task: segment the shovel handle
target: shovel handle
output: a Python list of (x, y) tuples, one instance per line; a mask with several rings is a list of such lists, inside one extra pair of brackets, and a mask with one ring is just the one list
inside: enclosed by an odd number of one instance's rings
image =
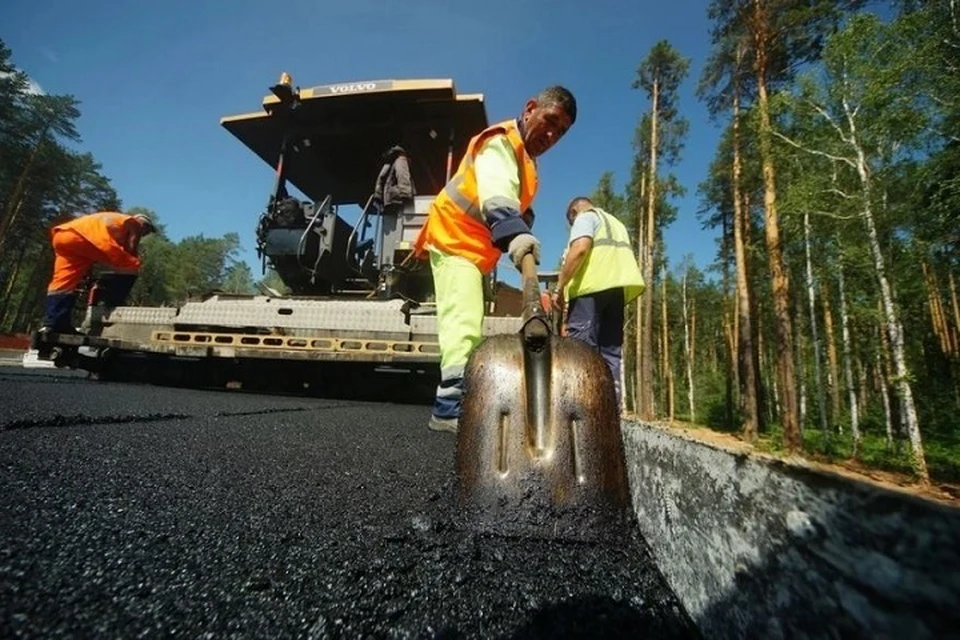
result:
[[(526, 338), (543, 337), (549, 334), (549, 325), (541, 302), (539, 285), (537, 277), (536, 263), (533, 253), (528, 253), (521, 258), (522, 293), (523, 311), (522, 315), (523, 333)], [(540, 321), (530, 321), (535, 319)]]

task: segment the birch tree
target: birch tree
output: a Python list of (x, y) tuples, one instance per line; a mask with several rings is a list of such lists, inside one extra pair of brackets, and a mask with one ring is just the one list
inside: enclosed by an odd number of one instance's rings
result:
[(827, 420), (824, 387), (822, 377), (822, 369), (820, 357), (821, 349), (817, 325), (815, 285), (811, 253), (811, 227), (809, 211), (805, 211), (803, 216), (804, 232), (805, 264), (805, 270), (809, 316), (814, 363), (814, 383), (816, 387), (816, 393), (819, 415), (825, 448), (829, 448), (830, 435)]
[(689, 415), (690, 422), (696, 422), (696, 417), (694, 383), (694, 374), (693, 376), (695, 354), (693, 344), (694, 346), (695, 335), (693, 330), (695, 326), (695, 312), (690, 310), (693, 305), (693, 300), (688, 294), (688, 282), (692, 270), (688, 260), (683, 271), (681, 288), (682, 302), (683, 336), (685, 368), (687, 376)]
[(917, 98), (901, 85), (911, 57), (910, 44), (896, 25), (885, 25), (869, 13), (853, 17), (846, 28), (829, 39), (824, 54), (824, 76), (822, 86), (806, 81), (797, 108), (810, 110), (826, 123), (833, 135), (828, 148), (813, 148), (777, 132), (776, 136), (791, 146), (813, 155), (827, 158), (855, 175), (858, 187), (855, 193), (837, 192), (837, 197), (855, 201), (866, 232), (890, 349), (895, 386), (905, 429), (911, 445), (913, 468), (922, 481), (927, 482), (929, 478), (907, 362), (903, 330), (878, 232), (876, 207), (878, 200), (876, 175), (888, 167), (893, 155), (886, 150), (907, 147), (925, 130), (922, 113), (917, 104)]
[(853, 441), (853, 458), (858, 458), (861, 444), (861, 435), (859, 425), (859, 408), (856, 388), (853, 376), (853, 360), (849, 324), (849, 317), (843, 264), (841, 260), (837, 266), (837, 271), (840, 311), (843, 359), (844, 375), (848, 393), (851, 430)]

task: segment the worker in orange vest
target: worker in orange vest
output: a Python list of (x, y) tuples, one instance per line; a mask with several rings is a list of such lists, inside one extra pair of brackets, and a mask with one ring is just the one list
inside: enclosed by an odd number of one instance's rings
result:
[(47, 289), (45, 317), (41, 331), (63, 333), (75, 333), (70, 318), (76, 296), (76, 289), (95, 264), (103, 264), (120, 273), (129, 275), (123, 295), (113, 297), (124, 299), (141, 267), (138, 251), (141, 238), (156, 230), (152, 221), (146, 214), (129, 215), (117, 212), (105, 211), (81, 216), (52, 228), (51, 240), (55, 256), (53, 274)]
[(539, 241), (531, 234), (532, 215), (523, 216), (531, 207), (538, 188), (536, 158), (552, 148), (575, 122), (577, 108), (574, 96), (564, 87), (553, 85), (527, 101), (520, 116), (490, 126), (471, 139), (456, 173), (430, 205), (427, 218), (415, 242), (414, 251), (417, 258), (429, 257), (435, 291), (438, 339), (441, 356), (441, 378), (428, 426), (431, 430), (456, 432), (463, 392), (463, 374), (469, 357), (481, 340), (484, 308), (483, 277), (492, 271), (502, 254), (506, 252), (519, 270), (523, 256), (532, 252), (539, 265)]

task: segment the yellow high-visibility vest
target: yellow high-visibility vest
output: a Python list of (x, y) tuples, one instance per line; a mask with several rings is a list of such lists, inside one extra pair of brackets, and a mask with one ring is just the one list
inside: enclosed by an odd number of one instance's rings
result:
[(645, 282), (633, 252), (626, 227), (615, 217), (598, 207), (593, 207), (592, 211), (598, 215), (600, 224), (594, 237), (592, 247), (585, 257), (578, 271), (567, 285), (564, 295), (566, 300), (606, 290), (620, 287), (624, 289), (624, 303), (629, 303), (645, 291)]

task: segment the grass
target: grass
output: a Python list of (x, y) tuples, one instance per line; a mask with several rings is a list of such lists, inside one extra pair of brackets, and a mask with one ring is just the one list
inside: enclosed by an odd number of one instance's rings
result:
[[(825, 463), (842, 463), (855, 461), (865, 468), (901, 475), (907, 480), (916, 481), (917, 477), (912, 467), (909, 442), (888, 444), (885, 434), (867, 432), (863, 434), (858, 458), (854, 458), (852, 437), (848, 429), (843, 434), (834, 431), (829, 434), (829, 441), (825, 442), (824, 434), (821, 430), (807, 427), (803, 433), (803, 456)], [(960, 483), (960, 444), (939, 439), (929, 439), (924, 446), (928, 469), (932, 482)], [(782, 427), (777, 425), (758, 439), (756, 449), (773, 453), (783, 453)]]
[[(803, 432), (803, 451), (801, 456), (812, 461), (840, 466), (861, 472), (875, 471), (894, 476), (886, 479), (903, 484), (911, 484), (919, 480), (911, 465), (909, 442), (905, 438), (899, 443), (888, 444), (882, 421), (871, 415), (865, 417), (861, 430), (862, 435), (859, 455), (854, 459), (852, 434), (847, 426), (841, 434), (835, 427), (829, 434), (829, 439), (825, 440), (823, 431), (816, 427), (806, 426)], [(960, 485), (960, 440), (952, 434), (930, 430), (923, 434), (925, 455), (932, 484), (943, 485)], [(773, 424), (760, 434), (753, 447), (758, 451), (778, 455), (784, 454), (782, 425)], [(714, 432), (740, 436), (739, 431), (730, 428), (718, 413), (703, 415), (707, 424), (689, 424)], [(949, 493), (960, 496), (960, 488), (945, 486), (945, 490)], [(689, 416), (677, 415), (678, 421), (688, 420)]]

